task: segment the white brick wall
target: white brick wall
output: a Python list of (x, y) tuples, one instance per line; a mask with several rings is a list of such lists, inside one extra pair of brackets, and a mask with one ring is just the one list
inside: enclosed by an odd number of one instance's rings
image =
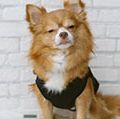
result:
[(101, 0), (93, 0), (93, 6), (98, 7), (120, 7), (120, 3), (119, 0), (103, 0), (105, 1)]
[[(0, 52), (5, 53), (9, 53), (12, 52), (10, 53), (14, 52), (18, 52), (19, 50), (19, 39), (17, 38), (0, 38)], [(12, 45), (11, 46), (11, 44), (12, 44)]]
[[(32, 72), (32, 69), (30, 65), (27, 60), (27, 52), (30, 46), (31, 40), (31, 35), (28, 30), (28, 25), (25, 20), (25, 5), (28, 3), (34, 3), (34, 4), (46, 6), (49, 11), (59, 8), (63, 8), (62, 0), (0, 0), (0, 119), (23, 119), (23, 114), (38, 114), (39, 112), (38, 103), (37, 105), (36, 99), (33, 93), (29, 90), (28, 85), (34, 82), (35, 77)], [(95, 54), (92, 59), (90, 63), (94, 74), (100, 82), (101, 84), (100, 90), (105, 93), (110, 94), (120, 94), (120, 36), (120, 0), (83, 0), (87, 5), (88, 18), (94, 35), (95, 43)]]

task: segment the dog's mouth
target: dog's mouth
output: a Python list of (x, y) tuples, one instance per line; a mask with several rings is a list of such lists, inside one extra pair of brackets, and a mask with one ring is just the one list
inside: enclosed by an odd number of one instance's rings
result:
[(57, 48), (62, 49), (66, 49), (72, 46), (73, 44), (74, 43), (70, 40), (66, 39), (67, 40), (61, 39), (61, 42), (58, 44), (56, 44)]
[(57, 45), (65, 45), (71, 43), (71, 41), (66, 38), (67, 39), (61, 39), (61, 42)]

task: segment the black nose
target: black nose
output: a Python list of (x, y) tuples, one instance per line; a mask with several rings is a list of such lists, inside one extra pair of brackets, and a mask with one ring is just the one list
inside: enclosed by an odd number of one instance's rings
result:
[(66, 32), (62, 32), (58, 35), (62, 38), (65, 39), (68, 35), (68, 33)]

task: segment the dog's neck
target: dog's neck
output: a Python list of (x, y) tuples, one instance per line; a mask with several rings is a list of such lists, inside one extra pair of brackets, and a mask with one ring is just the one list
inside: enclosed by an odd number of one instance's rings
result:
[(65, 76), (64, 76), (66, 64), (66, 54), (64, 52), (60, 52), (56, 54), (57, 55), (51, 56), (51, 57), (53, 61), (53, 66), (51, 70), (52, 71), (47, 72), (46, 76), (48, 79), (45, 84), (45, 87), (47, 87), (49, 91), (57, 92), (61, 92), (65, 87)]
[[(50, 91), (57, 92), (61, 92), (69, 83), (70, 82), (72, 81), (70, 80), (74, 80), (77, 76), (81, 78), (86, 74), (87, 70), (88, 67), (83, 65), (81, 68), (79, 65), (78, 65), (72, 69), (68, 71), (67, 70), (68, 65), (70, 65), (68, 61), (68, 57), (69, 57), (67, 53), (63, 52), (58, 52), (56, 55), (52, 56), (51, 57), (53, 61), (53, 68), (52, 66), (51, 71), (47, 72), (46, 75), (47, 79), (48, 79), (45, 84), (45, 85), (48, 89)], [(75, 65), (75, 62), (74, 63)]]

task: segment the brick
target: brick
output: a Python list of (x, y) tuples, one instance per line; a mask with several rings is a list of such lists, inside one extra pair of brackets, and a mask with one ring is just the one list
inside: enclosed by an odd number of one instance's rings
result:
[(1, 110), (0, 113), (0, 118), (3, 119), (23, 119), (23, 115), (19, 112), (16, 110), (13, 111), (9, 110)]
[(21, 0), (22, 4), (35, 4), (40, 5), (41, 4), (41, 0), (22, 0), (22, 2)]
[(41, 2), (42, 6), (44, 6), (46, 8), (47, 7), (51, 7), (56, 6), (54, 7), (58, 6), (62, 8), (63, 6), (63, 1), (61, 0), (50, 0), (52, 1), (46, 0), (42, 0), (42, 4)]
[(8, 84), (0, 84), (0, 97), (4, 96), (8, 96)]
[(93, 6), (98, 7), (120, 7), (120, 1), (118, 0), (93, 0)]
[(113, 68), (92, 68), (93, 73), (95, 77), (96, 77), (98, 81), (101, 81), (106, 82), (104, 81), (109, 82), (114, 82), (118, 80), (118, 73), (117, 69)]
[(0, 6), (0, 20), (1, 18), (2, 12), (2, 8)]
[(36, 97), (30, 98), (26, 97), (22, 97), (21, 99), (20, 97), (20, 109), (25, 110), (30, 109), (28, 110), (32, 110), (35, 109), (33, 110), (39, 109), (39, 105), (37, 101)]
[(119, 13), (120, 11), (116, 9), (101, 9), (99, 13), (98, 20), (98, 21), (103, 22), (117, 22), (115, 21), (119, 22), (120, 20), (120, 14)]
[(9, 85), (9, 93), (11, 97), (14, 96), (20, 97), (21, 96), (25, 96), (30, 97), (32, 95), (31, 92), (30, 88), (28, 83), (18, 83), (20, 84), (16, 83), (17, 84), (13, 83), (15, 84), (11, 83)]
[(15, 66), (27, 66), (28, 65), (27, 54), (28, 53), (11, 53), (13, 54), (9, 54), (8, 57), (7, 62), (6, 60), (6, 65)]
[(114, 95), (119, 95), (120, 93), (120, 85), (118, 84), (102, 84), (104, 85), (100, 85), (100, 90), (103, 94)]
[(32, 3), (30, 4), (34, 3), (39, 2), (40, 4), (41, 0), (13, 0), (15, 1), (9, 0), (0, 0), (0, 4), (3, 5), (22, 5), (23, 3), (23, 5), (28, 3)]
[(28, 52), (30, 48), (32, 39), (32, 37), (23, 37), (25, 38), (21, 38), (20, 43), (20, 50), (23, 51)]
[[(120, 78), (120, 68), (117, 68), (117, 72), (118, 76), (117, 74), (118, 82), (120, 80), (119, 76)], [(120, 85), (120, 82), (119, 83)]]
[(15, 68), (11, 68), (7, 67), (9, 68), (4, 68), (0, 69), (0, 83), (5, 82), (5, 83), (12, 82), (19, 82), (19, 70)]
[(95, 40), (95, 43), (96, 51), (102, 51), (106, 52), (115, 51), (116, 47), (116, 40), (112, 39), (98, 39), (100, 40)]
[(0, 36), (3, 37), (17, 37), (26, 36), (30, 35), (28, 28), (28, 24), (25, 22), (0, 22)]
[(21, 75), (20, 80), (23, 82), (29, 82), (30, 84), (35, 83), (36, 76), (37, 75), (33, 74), (33, 71), (32, 67), (28, 67), (30, 68), (24, 68), (24, 70), (21, 70)]
[(6, 55), (2, 54), (0, 54), (0, 67), (2, 64), (3, 66), (6, 60)]
[(14, 1), (5, 0), (7, 1), (1, 0), (0, 1), (0, 5), (15, 5), (20, 3), (20, 0), (16, 0), (13, 2)]
[[(16, 6), (18, 7), (6, 7), (3, 9), (3, 13), (2, 18), (4, 20), (24, 20), (25, 18), (25, 13), (26, 15), (25, 11), (26, 13), (25, 8), (25, 7), (26, 6), (22, 7)], [(11, 13), (12, 13), (12, 14), (11, 15)]]
[(117, 43), (117, 51), (120, 51), (120, 40), (118, 40)]
[(113, 55), (109, 54), (98, 54), (100, 53), (96, 54), (95, 55), (92, 59), (90, 63), (91, 66), (96, 67), (106, 67), (113, 66), (113, 62), (114, 58)]
[(11, 111), (15, 109), (18, 109), (19, 105), (19, 100), (16, 98), (0, 98), (0, 102), (1, 106), (0, 105), (0, 110), (11, 110)]
[(0, 38), (0, 52), (7, 53), (14, 52), (18, 52), (19, 50), (19, 39), (17, 38)]
[(105, 37), (106, 28), (104, 24), (92, 23), (90, 24), (92, 32), (94, 37), (100, 37), (98, 38)]
[(116, 38), (120, 38), (120, 31), (119, 33), (120, 29), (120, 25), (114, 24), (116, 25), (108, 25), (107, 28), (107, 35), (106, 33), (107, 37)]
[(97, 21), (98, 17), (99, 10), (95, 9), (87, 9), (87, 15), (88, 21), (92, 22)]
[(114, 62), (115, 66), (119, 66), (120, 68), (120, 52), (119, 54), (115, 54), (114, 58)]

